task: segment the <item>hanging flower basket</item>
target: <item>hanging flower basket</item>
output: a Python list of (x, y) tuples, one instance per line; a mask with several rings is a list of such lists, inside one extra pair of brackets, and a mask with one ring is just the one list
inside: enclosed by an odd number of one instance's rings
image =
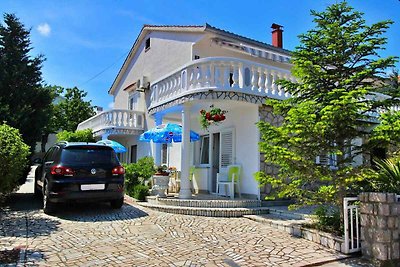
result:
[(202, 128), (202, 129), (207, 130), (210, 125), (214, 124), (218, 124), (226, 119), (225, 113), (226, 115), (227, 111), (226, 110), (222, 110), (219, 108), (215, 108), (212, 104), (209, 111), (203, 110), (205, 109), (200, 110), (200, 124)]

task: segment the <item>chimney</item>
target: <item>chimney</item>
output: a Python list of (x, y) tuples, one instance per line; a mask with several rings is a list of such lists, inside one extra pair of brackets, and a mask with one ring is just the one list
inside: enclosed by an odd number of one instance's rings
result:
[(279, 48), (282, 48), (283, 46), (283, 26), (274, 23), (271, 25), (272, 31), (272, 45)]

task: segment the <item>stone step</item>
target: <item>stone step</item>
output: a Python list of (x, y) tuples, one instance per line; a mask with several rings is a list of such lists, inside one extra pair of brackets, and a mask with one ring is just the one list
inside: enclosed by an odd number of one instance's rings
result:
[(148, 203), (156, 205), (174, 206), (181, 207), (188, 207), (211, 208), (252, 208), (261, 207), (261, 201), (257, 200), (239, 199), (232, 199), (234, 200), (226, 199), (219, 199), (213, 200), (205, 199), (207, 200), (193, 199), (187, 199), (169, 198), (165, 198), (153, 196), (148, 196), (147, 199)]
[(268, 208), (262, 207), (237, 208), (216, 208), (194, 207), (176, 206), (164, 205), (160, 205), (154, 204), (147, 202), (137, 202), (138, 205), (155, 210), (163, 212), (178, 214), (187, 215), (201, 216), (212, 217), (241, 217), (245, 215), (255, 215), (264, 214), (268, 213)]

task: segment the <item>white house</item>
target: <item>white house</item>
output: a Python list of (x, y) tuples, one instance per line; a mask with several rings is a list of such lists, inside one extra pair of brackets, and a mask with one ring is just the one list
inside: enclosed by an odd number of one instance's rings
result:
[[(202, 26), (163, 26), (145, 25), (138, 36), (109, 91), (114, 98), (114, 109), (103, 112), (81, 123), (77, 129), (92, 128), (98, 138), (109, 138), (117, 141), (128, 147), (128, 152), (121, 156), (123, 162), (134, 162), (139, 158), (146, 156), (153, 156), (158, 164), (165, 164), (176, 167), (182, 174), (180, 198), (190, 198), (189, 179), (189, 166), (196, 166), (195, 179), (195, 186), (202, 192), (214, 193), (216, 189), (216, 174), (231, 164), (240, 164), (242, 168), (241, 191), (247, 197), (258, 198), (267, 192), (267, 188), (260, 188), (252, 175), (258, 171), (274, 172), (273, 168), (264, 163), (258, 148), (260, 136), (256, 123), (261, 119), (274, 123), (278, 120), (264, 104), (266, 98), (284, 99), (289, 96), (274, 82), (278, 79), (294, 79), (291, 75), (290, 52), (282, 48), (282, 25), (272, 24), (272, 45), (244, 37), (206, 24)], [(145, 131), (163, 123), (174, 122), (182, 125), (184, 134), (182, 142), (163, 145), (138, 141), (139, 135)], [(200, 110), (209, 110), (211, 104), (226, 111), (226, 119), (218, 125), (213, 125), (207, 130), (202, 129), (199, 122)], [(201, 141), (190, 143), (188, 135), (190, 129), (201, 135)]]

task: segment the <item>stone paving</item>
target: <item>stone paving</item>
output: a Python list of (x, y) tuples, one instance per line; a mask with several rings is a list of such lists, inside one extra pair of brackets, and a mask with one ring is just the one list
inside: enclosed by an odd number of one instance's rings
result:
[(161, 213), (133, 205), (124, 205), (121, 210), (113, 210), (105, 203), (63, 205), (59, 207), (61, 211), (52, 216), (45, 215), (40, 208), (40, 201), (34, 199), (32, 194), (16, 194), (9, 207), (0, 211), (0, 250), (22, 247), (26, 247), (26, 256), (20, 266), (304, 266), (343, 257), (343, 255), (306, 240), (293, 237), (289, 234), (245, 218), (213, 218)]
[(55, 216), (47, 216), (40, 210), (17, 211), (9, 210), (2, 213), (0, 239), (0, 247), (27, 246), (27, 265), (50, 266), (93, 266), (97, 265), (118, 266), (124, 265), (137, 266), (303, 266), (308, 264), (337, 258), (342, 255), (308, 241), (292, 237), (288, 234), (244, 218), (210, 218), (168, 214), (142, 210), (137, 207), (126, 205), (119, 211), (112, 210), (106, 205), (85, 204), (66, 207)]

